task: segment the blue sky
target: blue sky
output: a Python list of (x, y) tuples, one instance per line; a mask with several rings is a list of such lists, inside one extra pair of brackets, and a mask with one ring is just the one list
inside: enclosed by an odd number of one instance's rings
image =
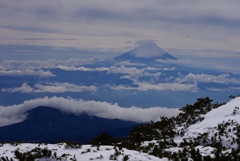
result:
[(34, 0), (13, 0), (9, 1), (0, 1), (0, 44), (11, 44), (34, 45), (76, 47), (83, 49), (98, 49), (106, 51), (112, 50), (125, 51), (136, 46), (135, 42), (139, 40), (149, 39), (157, 41), (158, 45), (163, 48), (214, 50), (224, 50), (239, 51), (240, 33), (240, 18), (239, 11), (240, 1), (232, 0), (233, 1), (214, 0), (210, 1), (206, 0), (197, 1), (185, 0), (181, 1), (175, 0), (123, 0), (119, 1), (105, 0), (45, 0), (38, 1)]

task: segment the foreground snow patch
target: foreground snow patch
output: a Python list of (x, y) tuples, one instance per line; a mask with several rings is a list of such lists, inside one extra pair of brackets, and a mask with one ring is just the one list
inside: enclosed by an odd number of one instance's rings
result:
[(85, 145), (74, 147), (72, 147), (65, 143), (53, 144), (39, 144), (24, 143), (20, 144), (3, 144), (0, 148), (0, 156), (5, 158), (8, 157), (8, 159), (19, 160), (15, 158), (15, 151), (17, 151), (21, 153), (24, 153), (32, 151), (32, 154), (34, 154), (34, 149), (46, 149), (50, 151), (51, 151), (51, 157), (45, 158), (38, 158), (39, 161), (42, 160), (55, 160), (59, 159), (64, 160), (85, 160), (83, 161), (92, 160), (102, 160), (106, 161), (111, 160), (116, 160), (121, 161), (125, 159), (125, 160), (134, 161), (144, 160), (159, 161), (166, 161), (169, 159), (165, 158), (161, 159), (150, 155), (146, 153), (141, 153), (137, 151), (130, 150), (123, 148), (122, 149), (117, 147), (111, 146), (99, 146)]

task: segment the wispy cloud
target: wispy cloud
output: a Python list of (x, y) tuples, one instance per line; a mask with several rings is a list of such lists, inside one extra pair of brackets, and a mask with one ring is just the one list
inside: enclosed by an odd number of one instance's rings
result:
[(126, 45), (125, 41), (135, 41), (141, 39), (151, 39), (158, 40), (162, 47), (181, 48), (219, 48), (238, 49), (240, 19), (238, 7), (240, 3), (237, 1), (225, 1), (221, 0), (217, 2), (204, 0), (200, 1), (184, 1), (180, 2), (176, 0), (168, 1), (135, 1), (122, 0), (117, 3), (110, 0), (102, 0), (101, 2), (96, 0), (88, 1), (61, 1), (61, 8), (58, 1), (51, 1), (44, 0), (31, 2), (27, 0), (20, 1), (14, 0), (12, 2), (4, 1), (0, 2), (0, 15), (4, 15), (1, 19), (2, 24), (0, 28), (2, 40), (0, 42), (4, 44), (24, 44), (66, 46), (72, 46), (86, 48), (84, 47), (93, 48), (98, 47), (102, 48), (123, 47)]
[[(52, 59), (44, 60), (36, 60), (38, 59), (30, 60), (13, 60), (15, 59), (9, 60), (4, 60), (0, 61), (0, 72), (3, 74), (12, 74), (13, 75), (18, 73), (22, 73), (23, 75), (27, 73), (37, 73), (33, 71), (43, 71), (50, 73), (47, 69), (57, 68), (70, 71), (78, 70), (85, 71), (101, 71), (108, 70), (105, 68), (100, 68), (92, 69), (84, 67), (78, 67), (86, 64), (90, 64), (98, 62), (105, 60), (103, 57), (103, 59), (94, 57), (93, 58), (83, 59), (76, 58), (72, 58), (65, 60)], [(22, 50), (21, 52), (25, 53), (32, 52), (31, 50)]]
[[(238, 65), (239, 60), (240, 62), (239, 52), (232, 53), (231, 51), (213, 51), (211, 52), (207, 51), (189, 50), (191, 51), (186, 50), (182, 51), (183, 50), (177, 50), (173, 53), (181, 55), (183, 53), (185, 54), (184, 57), (180, 58), (177, 60), (163, 60), (159, 59), (155, 61), (165, 64), (178, 65), (195, 68), (203, 69), (207, 69), (219, 71), (224, 72), (230, 72), (234, 73), (239, 74)], [(188, 51), (186, 52), (183, 51)]]
[(106, 67), (92, 68), (82, 67), (84, 66), (81, 67), (67, 66), (60, 65), (55, 67), (57, 68), (68, 71), (108, 71), (108, 68)]
[(0, 89), (1, 92), (12, 92), (10, 93), (18, 92), (25, 93), (29, 93), (33, 92), (33, 88), (26, 83), (23, 83), (20, 87), (8, 88), (4, 88)]
[(141, 68), (125, 66), (126, 65), (114, 66), (106, 67), (92, 68), (81, 66), (80, 67), (68, 66), (67, 66), (60, 65), (55, 67), (57, 68), (68, 71), (98, 71), (102, 72), (105, 71), (109, 74), (123, 74), (126, 76), (122, 76), (129, 79), (133, 79), (135, 80), (140, 78), (141, 77), (151, 77), (154, 79), (158, 79), (159, 77), (162, 73), (161, 71), (169, 71), (176, 70), (173, 66), (173, 68), (160, 67), (162, 68), (156, 67), (145, 67)]
[(188, 83), (164, 83), (152, 84), (139, 82), (136, 82), (134, 83), (139, 86), (135, 87), (127, 86), (118, 85), (120, 86), (115, 86), (111, 87), (112, 89), (117, 90), (131, 90), (148, 91), (162, 91), (166, 90), (175, 91), (193, 91), (193, 92), (198, 90), (198, 88), (196, 84)]
[(0, 91), (4, 92), (8, 92), (13, 93), (11, 92), (29, 93), (34, 93), (32, 92), (39, 93), (45, 92), (50, 93), (57, 93), (74, 92), (84, 92), (88, 91), (93, 92), (97, 91), (97, 87), (92, 85), (93, 86), (81, 86), (73, 84), (67, 83), (68, 82), (62, 83), (54, 82), (56, 83), (47, 83), (43, 84), (37, 83), (39, 84), (34, 85), (34, 87), (29, 86), (27, 83), (23, 83), (20, 87), (8, 88), (6, 88), (0, 89)]
[(162, 71), (171, 70), (176, 70), (173, 68), (167, 68), (151, 67), (146, 67), (140, 68), (134, 67), (130, 67), (122, 65), (118, 66), (113, 66), (109, 67), (108, 72), (109, 73), (113, 73), (117, 74), (118, 73), (125, 74), (125, 77), (136, 80), (137, 79), (139, 79), (141, 77), (148, 77), (159, 78), (159, 77), (162, 73)]
[(177, 82), (183, 83), (196, 82), (194, 83), (199, 82), (210, 82), (226, 84), (240, 84), (240, 80), (239, 80), (235, 78), (231, 78), (230, 74), (222, 74), (217, 76), (205, 74), (196, 74), (190, 73), (183, 78), (177, 78), (176, 81)]
[(113, 104), (105, 102), (93, 101), (75, 100), (77, 99), (58, 97), (45, 97), (43, 98), (39, 98), (31, 100), (25, 101), (21, 104), (9, 106), (0, 106), (0, 126), (4, 126), (23, 121), (26, 117), (25, 112), (36, 107), (41, 106), (46, 106), (58, 109), (64, 112), (69, 112), (77, 115), (84, 112), (90, 115), (98, 116), (98, 117), (110, 119), (119, 119), (128, 121), (132, 121), (141, 123), (145, 122), (156, 121), (160, 119), (160, 116), (164, 116), (168, 117), (175, 116), (179, 113), (178, 109), (167, 108), (161, 107), (155, 107), (145, 108), (131, 107), (129, 108), (121, 107), (117, 104)]
[(24, 70), (0, 70), (0, 76), (31, 76), (46, 77), (54, 77), (55, 75), (51, 72), (48, 70), (47, 71), (39, 70), (26, 69)]
[(93, 86), (81, 86), (73, 84), (68, 83), (64, 82), (66, 83), (51, 83), (43, 85), (44, 84), (37, 84), (33, 87), (36, 89), (32, 92), (45, 92), (56, 93), (73, 92), (83, 92), (88, 91), (93, 92), (97, 91), (97, 87), (92, 85)]
[(120, 61), (122, 62), (117, 62), (116, 65), (122, 66), (120, 65), (129, 66), (146, 66), (146, 64), (140, 63), (135, 63), (128, 61)]

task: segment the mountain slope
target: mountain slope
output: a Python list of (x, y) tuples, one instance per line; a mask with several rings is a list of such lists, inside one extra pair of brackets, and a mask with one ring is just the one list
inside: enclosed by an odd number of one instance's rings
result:
[(212, 100), (207, 97), (198, 99), (197, 102), (192, 105), (187, 105), (181, 109), (183, 111), (177, 117), (169, 118), (162, 117), (160, 121), (154, 123), (141, 126), (135, 128), (131, 131), (130, 135), (121, 142), (121, 145), (128, 148), (145, 152), (160, 157), (167, 157), (173, 160), (218, 160), (216, 161), (225, 160), (223, 161), (232, 160), (239, 160), (240, 156), (240, 113), (239, 109), (240, 101), (240, 97), (233, 100), (225, 104), (212, 103)]
[(142, 62), (142, 63), (147, 61), (148, 63), (150, 60), (154, 61), (157, 59), (161, 59), (166, 60), (168, 59), (177, 60), (177, 59), (159, 47), (153, 42), (144, 42), (146, 43), (141, 43), (138, 47), (119, 56), (115, 57), (114, 60), (119, 62), (120, 61), (125, 61), (138, 62)]
[(55, 143), (61, 141), (75, 141), (79, 143), (86, 143), (91, 141), (95, 137), (104, 131), (108, 132), (109, 130), (113, 136), (119, 137), (126, 136), (132, 127), (137, 124), (131, 122), (123, 121), (116, 119), (110, 120), (88, 115), (84, 113), (78, 116), (73, 114), (60, 112), (59, 110), (48, 107), (41, 106), (33, 109), (27, 112), (29, 118), (20, 123), (15, 124), (3, 127), (0, 128), (0, 141), (6, 141), (10, 142), (15, 141), (22, 141), (24, 140), (28, 142), (44, 142)]
[(65, 143), (51, 144), (33, 144), (23, 143), (1, 144), (0, 149), (1, 160), (5, 160), (30, 157), (40, 160), (44, 160), (48, 159), (55, 160), (63, 159), (68, 160), (116, 160), (120, 161), (125, 160), (145, 160), (168, 161), (174, 161), (178, 160), (187, 161), (239, 161), (240, 155), (240, 117), (239, 119), (240, 112), (238, 106), (240, 103), (240, 97), (232, 100), (225, 104), (212, 103), (212, 100), (207, 97), (197, 99), (197, 102), (191, 105), (187, 105), (182, 108), (182, 112), (176, 117), (170, 118), (162, 117), (160, 121), (135, 127), (127, 137), (118, 143), (111, 143), (115, 146), (91, 145), (81, 145), (69, 142)]
[(230, 120), (232, 120), (237, 123), (240, 124), (240, 112), (239, 108), (240, 104), (240, 97), (238, 98), (237, 98), (228, 102), (227, 104), (223, 105), (216, 109), (211, 110), (211, 111), (204, 115), (204, 120), (198, 123), (192, 125), (187, 129), (190, 131), (186, 132), (189, 134), (194, 133), (203, 133), (209, 131), (207, 130), (215, 127), (219, 124), (224, 123), (222, 122), (227, 122)]

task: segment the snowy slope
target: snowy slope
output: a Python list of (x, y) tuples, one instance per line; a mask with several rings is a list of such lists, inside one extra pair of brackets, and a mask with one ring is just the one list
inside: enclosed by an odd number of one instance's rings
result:
[(47, 159), (45, 158), (40, 158), (35, 160), (50, 160), (48, 161), (54, 160), (54, 161), (58, 159), (69, 161), (70, 160), (77, 160), (81, 161), (94, 160), (102, 160), (106, 161), (115, 159), (114, 158), (115, 156), (116, 160), (122, 161), (124, 157), (131, 161), (147, 160), (156, 161), (167, 161), (167, 159), (160, 159), (158, 158), (145, 153), (140, 153), (136, 151), (130, 150), (124, 149), (126, 148), (120, 149), (118, 147), (108, 146), (99, 146), (83, 145), (79, 147), (75, 147), (75, 148), (69, 146), (65, 143), (53, 144), (37, 144), (24, 143), (20, 144), (3, 144), (0, 148), (0, 156), (2, 157), (6, 157), (11, 158), (15, 160), (17, 160), (15, 157), (14, 151), (17, 150), (22, 153), (32, 151), (32, 155), (34, 150), (37, 151), (36, 149), (47, 149), (51, 151), (52, 152), (52, 156)]
[[(142, 127), (142, 130), (139, 128), (135, 130), (129, 138), (134, 138), (128, 140), (128, 142), (135, 141), (139, 137), (136, 133), (142, 132), (141, 140), (144, 136), (146, 140), (140, 142), (140, 146), (138, 148), (145, 152), (161, 157), (175, 158), (179, 158), (191, 160), (195, 160), (199, 159), (203, 160), (207, 160), (220, 157), (224, 160), (233, 160), (240, 157), (240, 140), (239, 135), (240, 129), (239, 125), (240, 121), (240, 112), (238, 108), (240, 104), (240, 96), (230, 101), (226, 104), (218, 107), (213, 104), (210, 105), (211, 107), (209, 112), (205, 113), (204, 110), (199, 114), (202, 119), (195, 122), (188, 120), (195, 120), (192, 118), (197, 118), (193, 111), (186, 114), (190, 117), (184, 117), (181, 121), (177, 118), (169, 119), (162, 119), (162, 121), (154, 123), (148, 126)], [(202, 98), (203, 101), (194, 104), (194, 106), (186, 106), (192, 108), (197, 107), (195, 110), (197, 111), (202, 108), (202, 109), (206, 109), (208, 103), (203, 102), (207, 100)], [(180, 114), (180, 116), (184, 116)]]
[(186, 131), (184, 138), (191, 140), (195, 138), (196, 139), (197, 138), (203, 142), (202, 145), (211, 144), (218, 142), (220, 142), (223, 147), (231, 149), (231, 148), (238, 149), (239, 147), (239, 132), (240, 116), (240, 112), (239, 108), (240, 104), (240, 97), (238, 97), (228, 102), (228, 103), (217, 108), (212, 110), (203, 116), (203, 121), (190, 125)]
[(150, 42), (142, 44), (141, 45), (134, 49), (129, 52), (129, 54), (134, 56), (137, 57), (147, 58), (162, 57), (165, 55), (168, 55), (168, 53), (159, 47), (154, 43)]
[(240, 107), (240, 97), (239, 97), (230, 101), (226, 104), (217, 108), (212, 110), (205, 115), (204, 116), (205, 119), (202, 121), (192, 125), (188, 128), (187, 136), (188, 135), (195, 133), (204, 133), (208, 131), (210, 129), (215, 127), (224, 122), (226, 122), (230, 120), (232, 120), (237, 123), (240, 124), (240, 110), (237, 108), (235, 107)]
[(140, 60), (149, 59), (164, 59), (164, 60), (168, 59), (172, 59), (176, 60), (177, 59), (162, 49), (153, 42), (149, 41), (146, 42), (142, 43), (140, 43), (138, 47), (121, 55), (114, 58), (115, 60), (120, 61), (127, 60), (134, 61), (132, 60), (138, 61), (140, 58)]

